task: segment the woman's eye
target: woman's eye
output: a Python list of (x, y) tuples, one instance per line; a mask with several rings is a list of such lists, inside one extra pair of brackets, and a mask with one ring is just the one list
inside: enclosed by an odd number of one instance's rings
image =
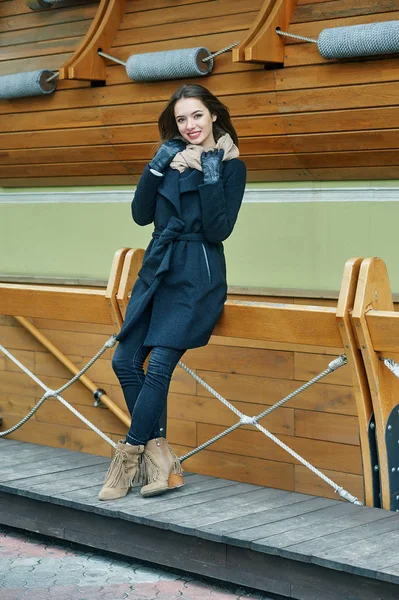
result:
[(198, 118), (202, 117), (202, 114), (196, 114), (195, 117)]

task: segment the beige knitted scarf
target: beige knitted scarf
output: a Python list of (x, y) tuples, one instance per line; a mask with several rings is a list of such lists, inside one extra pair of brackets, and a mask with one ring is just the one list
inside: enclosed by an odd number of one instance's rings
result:
[[(205, 150), (201, 145), (188, 144), (182, 152), (177, 153), (170, 165), (172, 168), (182, 172), (189, 168), (193, 168), (202, 171), (201, 160), (201, 155)], [(215, 149), (222, 149), (224, 152), (223, 161), (230, 160), (239, 156), (239, 150), (228, 133), (224, 133), (216, 142)]]

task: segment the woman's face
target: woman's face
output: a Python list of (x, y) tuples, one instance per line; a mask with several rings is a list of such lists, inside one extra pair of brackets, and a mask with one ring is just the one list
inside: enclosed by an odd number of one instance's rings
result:
[(180, 134), (188, 143), (202, 146), (207, 150), (214, 148), (215, 143), (212, 126), (213, 122), (216, 121), (216, 115), (212, 115), (199, 98), (182, 98), (175, 103), (174, 112), (176, 123)]

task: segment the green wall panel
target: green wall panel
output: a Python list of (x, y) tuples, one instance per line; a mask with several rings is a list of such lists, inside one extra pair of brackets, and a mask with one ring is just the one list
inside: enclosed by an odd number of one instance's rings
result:
[[(399, 268), (397, 258), (399, 211), (399, 202), (288, 202), (280, 203), (244, 202), (234, 233), (225, 243), (228, 266), (229, 285), (281, 288), (300, 288), (310, 290), (339, 290), (344, 261), (351, 256), (379, 256), (386, 261), (394, 293), (399, 291)], [(6, 275), (97, 278), (107, 278), (113, 254), (120, 247), (145, 247), (150, 240), (152, 227), (140, 228), (131, 221), (129, 204), (100, 202), (80, 203), (15, 203), (0, 203), (0, 274)]]

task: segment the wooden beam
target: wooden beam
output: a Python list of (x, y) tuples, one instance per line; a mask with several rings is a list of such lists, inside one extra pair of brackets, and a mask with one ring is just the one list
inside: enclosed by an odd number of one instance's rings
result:
[(314, 306), (303, 306), (291, 304), (282, 304), (228, 300), (225, 305), (222, 315), (214, 330), (213, 335), (272, 341), (278, 341), (287, 343), (317, 345), (337, 348), (342, 346), (342, 341), (337, 321), (335, 308)]
[(113, 324), (109, 309), (105, 300), (104, 291), (88, 288), (59, 287), (38, 285), (6, 284), (0, 284), (0, 311), (2, 315), (33, 317), (102, 324)]
[(362, 358), (353, 329), (350, 315), (354, 304), (360, 267), (363, 259), (359, 258), (353, 258), (346, 261), (337, 308), (337, 320), (339, 324), (345, 351), (351, 371), (359, 424), (365, 495), (365, 502), (367, 506), (380, 507), (380, 501), (379, 495), (380, 489), (378, 472), (374, 471), (374, 467), (379, 464), (375, 451), (375, 429), (369, 426), (374, 423), (372, 402), (365, 369)]
[(372, 310), (393, 312), (392, 295), (387, 270), (384, 262), (378, 258), (369, 258), (364, 260), (360, 268), (358, 285), (352, 317), (366, 372), (373, 406), (376, 430), (381, 491), (381, 507), (387, 510), (391, 510), (392, 498), (392, 492), (390, 480), (389, 463), (386, 440), (386, 432), (388, 420), (393, 408), (397, 405), (399, 396), (399, 381), (379, 359), (379, 355), (374, 346), (368, 326), (367, 315), (368, 311)]

